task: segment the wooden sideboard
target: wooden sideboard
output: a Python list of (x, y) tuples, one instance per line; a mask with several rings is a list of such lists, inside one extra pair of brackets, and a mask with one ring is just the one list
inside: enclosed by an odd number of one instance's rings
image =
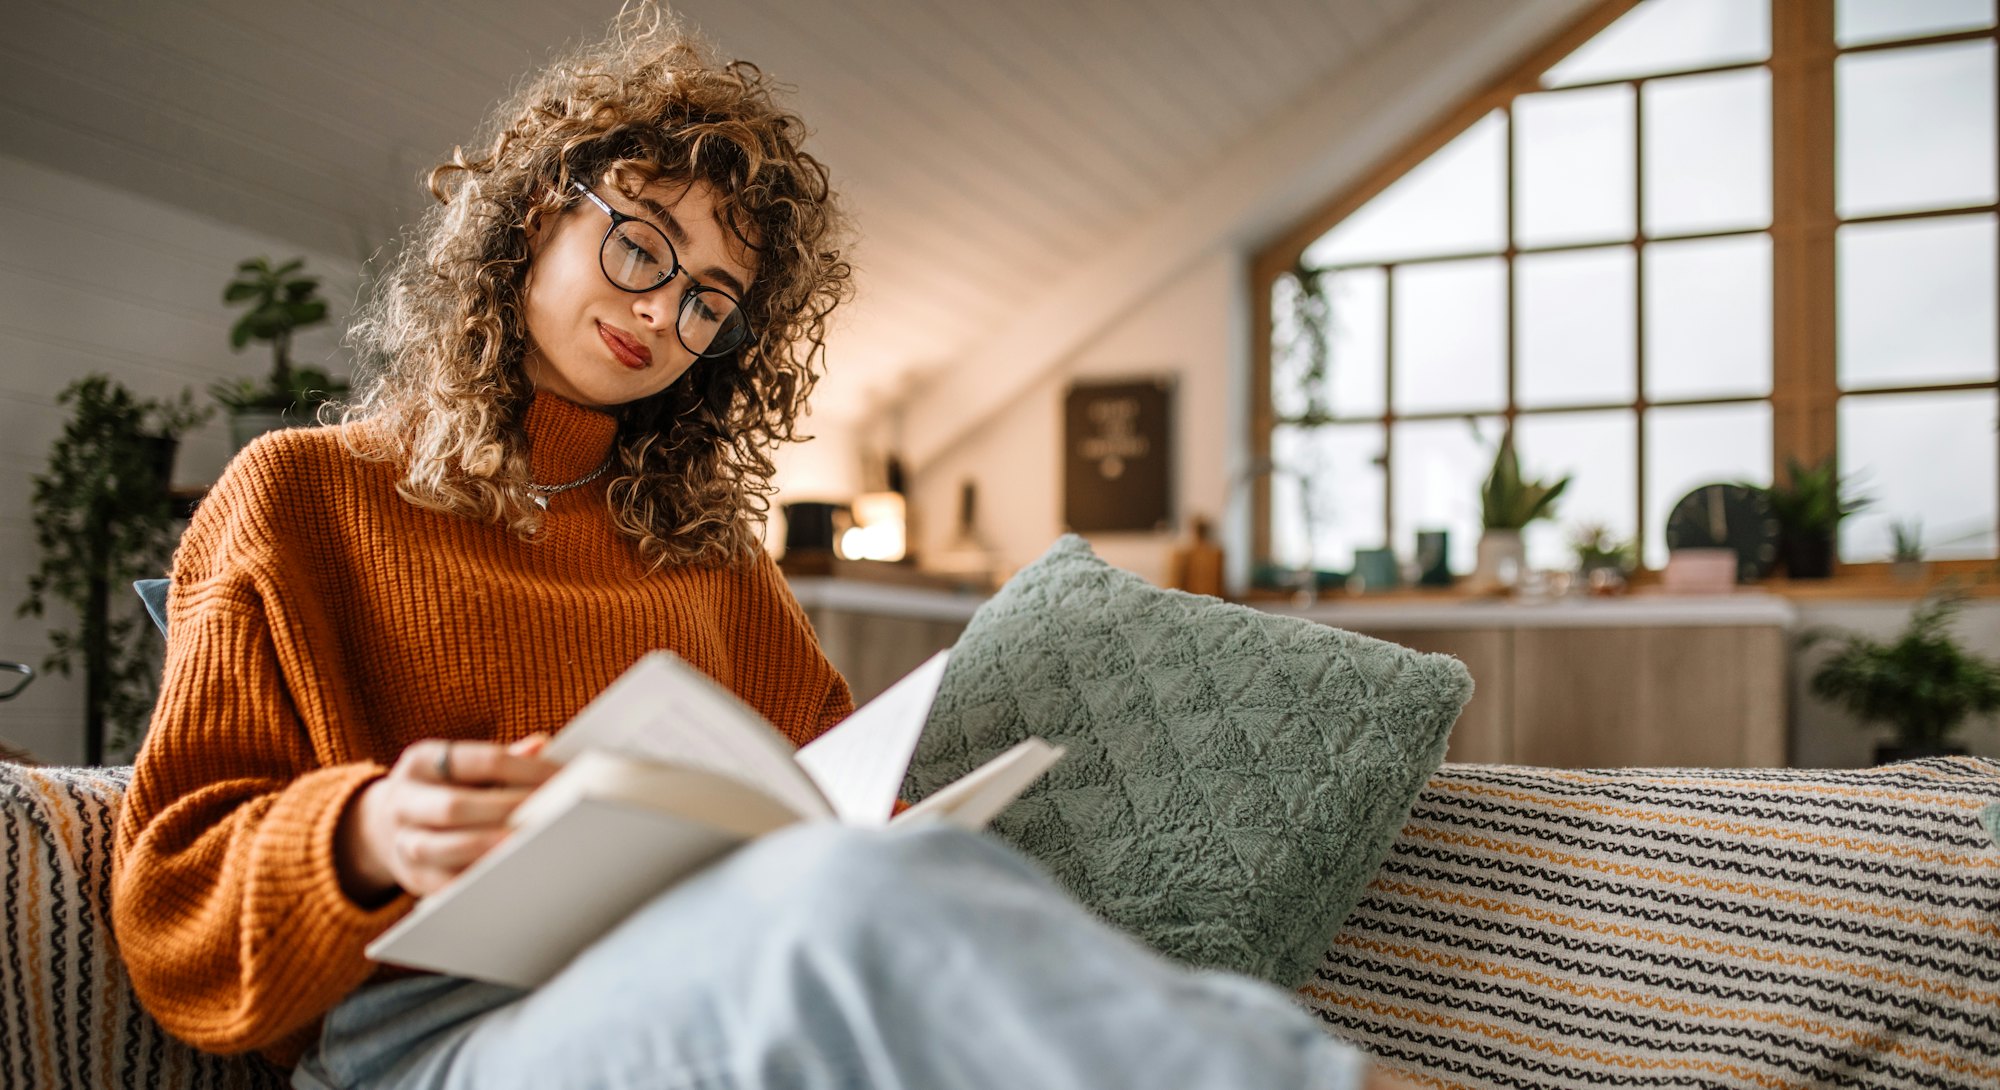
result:
[(1548, 603), (1332, 604), (1302, 609), (1274, 609), (1426, 651), (1447, 653), (1464, 661), (1475, 679), (1476, 693), (1453, 733), (1447, 760), (1560, 767), (1777, 767), (1787, 764), (1788, 630), (1797, 622), (1794, 607), (1777, 597), (1746, 594), (1709, 598), (1648, 598)]
[[(1448, 760), (1562, 767), (1775, 767), (1787, 764), (1788, 631), (1798, 620), (1793, 606), (1776, 596), (1744, 594), (1709, 598), (1638, 598), (1529, 604), (1506, 602), (1385, 602), (1345, 599), (1312, 607), (1265, 606), (1269, 612), (1301, 617), (1463, 660), (1474, 676), (1476, 693), (1453, 733)], [(790, 582), (833, 664), (847, 677), (857, 702), (868, 700), (958, 637), (983, 597), (828, 577), (793, 576)]]
[(857, 705), (868, 701), (937, 652), (953, 645), (978, 606), (985, 600), (982, 596), (829, 577), (790, 576), (789, 583), (812, 624), (827, 657), (847, 680)]

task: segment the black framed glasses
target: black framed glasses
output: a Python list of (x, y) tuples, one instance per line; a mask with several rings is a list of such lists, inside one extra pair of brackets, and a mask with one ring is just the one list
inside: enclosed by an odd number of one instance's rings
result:
[[(613, 286), (631, 294), (644, 294), (667, 284), (676, 276), (686, 273), (670, 240), (652, 224), (614, 209), (579, 180), (572, 186), (608, 216), (611, 222), (600, 245), (600, 269)], [(740, 301), (723, 289), (702, 285), (690, 275), (677, 309), (676, 333), (684, 347), (699, 358), (731, 355), (749, 343), (750, 331)]]

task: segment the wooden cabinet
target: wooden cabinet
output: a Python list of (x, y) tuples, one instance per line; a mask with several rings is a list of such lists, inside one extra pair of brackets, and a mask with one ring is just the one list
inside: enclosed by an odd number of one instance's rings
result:
[(938, 651), (952, 647), (983, 598), (927, 589), (873, 584), (833, 578), (793, 577), (789, 580), (828, 658), (847, 680), (857, 705), (867, 702)]
[[(1453, 732), (1448, 761), (1565, 767), (1773, 767), (1787, 764), (1788, 633), (1796, 613), (1781, 599), (1746, 594), (1714, 599), (1629, 600), (1532, 605), (1502, 604), (1337, 604), (1271, 611), (1296, 615), (1464, 661), (1476, 682), (1475, 694)], [(983, 597), (814, 576), (790, 580), (829, 658), (848, 680), (858, 704), (870, 699), (939, 650), (953, 645)]]
[(1325, 607), (1308, 612), (1313, 619), (1422, 650), (1450, 654), (1464, 661), (1475, 679), (1475, 694), (1454, 731), (1447, 760), (1560, 767), (1775, 767), (1787, 764), (1788, 604), (1744, 601), (1713, 607), (1709, 618), (1678, 601), (1650, 611), (1644, 603), (1588, 603), (1575, 606)]

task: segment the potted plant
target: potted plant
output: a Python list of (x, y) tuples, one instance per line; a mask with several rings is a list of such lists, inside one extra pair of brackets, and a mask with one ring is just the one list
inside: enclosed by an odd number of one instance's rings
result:
[(1599, 594), (1615, 594), (1624, 587), (1631, 573), (1637, 566), (1637, 547), (1635, 541), (1621, 541), (1613, 537), (1609, 528), (1601, 523), (1587, 523), (1576, 528), (1571, 537), (1571, 546), (1578, 563), (1578, 574), (1590, 591)]
[(1553, 482), (1523, 479), (1510, 425), (1502, 434), (1491, 469), (1481, 489), (1483, 534), (1478, 545), (1476, 569), (1471, 581), (1475, 591), (1489, 592), (1516, 584), (1525, 566), (1525, 551), (1520, 531), (1531, 521), (1554, 516), (1554, 503), (1572, 480), (1567, 476)]
[(303, 258), (274, 267), (263, 257), (243, 261), (224, 293), (224, 302), (249, 306), (231, 330), (232, 349), (240, 351), (253, 340), (272, 344), (273, 368), (265, 381), (225, 380), (210, 385), (210, 394), (230, 411), (231, 440), (238, 449), (263, 432), (313, 421), (318, 405), (346, 395), (347, 388), (319, 368), (294, 366), (288, 354), (295, 331), (323, 323), (327, 316), (326, 302), (318, 297), (319, 279), (301, 274)]
[(1872, 498), (1849, 491), (1846, 482), (1837, 476), (1835, 460), (1832, 456), (1809, 468), (1794, 458), (1787, 458), (1787, 483), (1764, 487), (1745, 484), (1764, 493), (1780, 527), (1779, 553), (1790, 579), (1819, 579), (1831, 576), (1839, 521), (1871, 505)]
[(1924, 561), (1925, 552), (1922, 540), (1922, 525), (1920, 519), (1892, 521), (1891, 528), (1893, 538), (1892, 575), (1896, 581), (1902, 583), (1921, 583), (1927, 574), (1927, 566)]
[(74, 609), (76, 626), (53, 629), (44, 667), (68, 675), (80, 657), (86, 674), (85, 733), (86, 763), (102, 764), (107, 744), (121, 750), (137, 740), (149, 716), (158, 674), (158, 643), (135, 595), (112, 592), (136, 579), (163, 575), (171, 558), (173, 512), (168, 490), (178, 436), (206, 421), (213, 409), (195, 407), (190, 391), (171, 401), (138, 398), (104, 375), (90, 375), (68, 385), (57, 402), (72, 407), (70, 419), (51, 449), (47, 469), (33, 481), (33, 509), (40, 560), (16, 615), (42, 617), (51, 601)]
[(1867, 723), (1886, 722), (1895, 727), (1896, 741), (1876, 747), (1877, 764), (1920, 757), (1963, 754), (1963, 748), (1951, 744), (1951, 736), (1968, 717), (2000, 711), (2000, 663), (1969, 654), (1949, 633), (1951, 620), (1964, 601), (1964, 592), (1954, 591), (1931, 595), (1918, 605), (1904, 631), (1885, 643), (1860, 634), (1827, 629), (1810, 630), (1801, 641), (1802, 648), (1835, 638), (1841, 647), (1815, 671), (1811, 684), (1814, 695), (1840, 704)]

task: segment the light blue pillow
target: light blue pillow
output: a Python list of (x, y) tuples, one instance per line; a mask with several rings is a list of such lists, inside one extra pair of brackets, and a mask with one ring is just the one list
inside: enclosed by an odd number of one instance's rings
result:
[(1450, 729), (1473, 689), (1462, 663), (1298, 619), (1158, 587), (1098, 560), (1082, 538), (1068, 535), (1016, 576), (976, 613), (954, 651), (904, 790), (918, 800), (1031, 734), (1068, 747), (1066, 758), (993, 824), (993, 831), (1041, 861), (1065, 887), (1107, 919), (1168, 955), (1195, 966), (1226, 968), (1294, 989), (1310, 975), (1391, 846), (1419, 790), (1442, 761)]
[(136, 580), (132, 587), (141, 598), (144, 606), (164, 637), (167, 633), (166, 600), (171, 580), (163, 578)]

